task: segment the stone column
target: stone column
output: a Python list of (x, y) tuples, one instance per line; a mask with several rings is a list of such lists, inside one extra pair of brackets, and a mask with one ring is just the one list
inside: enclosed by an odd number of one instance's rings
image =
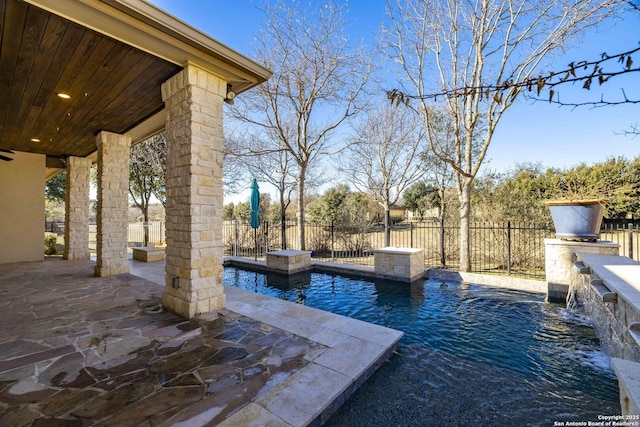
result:
[(68, 260), (83, 259), (89, 259), (90, 255), (89, 248), (90, 187), (90, 170), (92, 162), (89, 158), (73, 157), (68, 157), (66, 165), (66, 189), (65, 212), (65, 246), (63, 258)]
[(97, 222), (97, 260), (95, 270), (95, 276), (107, 276), (128, 273), (129, 269), (127, 257), (129, 166), (129, 160), (131, 140), (128, 136), (102, 131), (97, 135), (98, 169), (98, 197)]
[(574, 269), (574, 265), (576, 258), (575, 253), (583, 253), (609, 255), (619, 255), (619, 245), (608, 241), (584, 242), (548, 238), (544, 240), (545, 246), (545, 272), (548, 291), (548, 300), (554, 302), (565, 302), (571, 285), (576, 283), (579, 277), (579, 273)]
[(203, 313), (224, 308), (226, 303), (222, 283), (223, 266), (222, 215), (223, 196), (222, 187), (223, 144), (222, 115), (223, 101), (226, 94), (226, 81), (192, 64), (188, 64), (185, 69), (162, 85), (162, 94), (168, 114), (166, 126), (167, 148), (166, 183), (166, 287), (162, 302), (165, 308), (187, 318)]

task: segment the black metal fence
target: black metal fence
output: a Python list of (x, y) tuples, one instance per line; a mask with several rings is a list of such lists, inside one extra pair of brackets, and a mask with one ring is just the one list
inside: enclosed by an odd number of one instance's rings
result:
[(629, 257), (640, 262), (640, 220), (622, 220), (618, 221), (612, 220), (605, 220), (601, 229), (601, 240), (606, 240), (611, 241), (620, 245), (620, 255)]
[[(544, 238), (555, 236), (551, 226), (509, 223), (501, 224), (485, 222), (471, 222), (470, 238), (472, 272), (508, 274), (538, 278), (544, 277)], [(384, 227), (378, 224), (366, 225), (350, 225), (327, 223), (305, 223), (305, 249), (312, 251), (313, 258), (319, 260), (373, 266), (373, 250), (384, 247)], [(445, 268), (455, 270), (459, 268), (459, 245), (460, 225), (433, 220), (429, 221), (404, 221), (391, 225), (390, 246), (424, 249), (425, 266), (431, 268)], [(223, 231), (225, 255), (263, 258), (267, 251), (286, 249), (301, 249), (298, 243), (298, 226), (294, 221), (283, 224), (263, 222), (260, 228), (252, 229), (248, 223), (239, 221), (225, 221)]]
[(65, 224), (63, 221), (46, 221), (45, 219), (45, 232), (49, 232), (59, 234), (57, 235), (62, 235), (64, 234), (64, 230)]
[[(148, 235), (148, 245), (155, 245), (165, 243), (166, 239), (165, 232), (165, 222), (161, 221), (156, 221), (145, 223), (141, 222), (129, 223), (128, 226), (127, 248), (140, 247), (144, 245), (144, 240), (145, 228)], [(89, 245), (90, 251), (95, 252), (97, 244), (97, 227), (94, 223), (89, 226)]]
[[(514, 275), (535, 278), (544, 278), (545, 261), (544, 256), (544, 239), (555, 237), (553, 228), (549, 225), (510, 223), (499, 223), (472, 221), (470, 232), (472, 272)], [(373, 250), (384, 247), (384, 226), (379, 224), (355, 224), (305, 223), (305, 249), (311, 251), (315, 260), (373, 266)], [(425, 267), (457, 270), (459, 266), (459, 246), (460, 228), (458, 223), (447, 223), (436, 220), (403, 221), (391, 225), (390, 246), (424, 249)], [(293, 220), (283, 224), (263, 222), (260, 228), (254, 229), (246, 222), (236, 220), (223, 222), (224, 255), (263, 258), (268, 251), (284, 249), (300, 249), (298, 242), (298, 224)], [(611, 241), (620, 245), (620, 254), (640, 261), (640, 221), (624, 221), (605, 220), (601, 230), (601, 239)], [(143, 246), (145, 227), (148, 231), (150, 244), (164, 243), (165, 239), (165, 222), (152, 222), (145, 224), (140, 222), (128, 224), (128, 247)], [(64, 223), (46, 223), (46, 231), (53, 230), (60, 235), (64, 233)], [(90, 248), (95, 251), (96, 225), (90, 225)]]

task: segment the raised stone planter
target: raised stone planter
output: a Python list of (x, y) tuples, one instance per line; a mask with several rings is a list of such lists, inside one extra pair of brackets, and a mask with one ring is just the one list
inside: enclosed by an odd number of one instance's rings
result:
[(144, 262), (148, 262), (161, 261), (165, 259), (165, 248), (161, 247), (137, 247), (132, 249), (133, 255), (133, 259)]
[(292, 274), (312, 269), (311, 268), (311, 251), (284, 250), (269, 252), (266, 255), (266, 266), (270, 270), (286, 274)]
[(423, 278), (425, 273), (424, 264), (424, 249), (418, 249), (408, 248), (386, 247), (374, 251), (374, 269), (376, 276), (388, 279), (407, 282), (411, 282)]

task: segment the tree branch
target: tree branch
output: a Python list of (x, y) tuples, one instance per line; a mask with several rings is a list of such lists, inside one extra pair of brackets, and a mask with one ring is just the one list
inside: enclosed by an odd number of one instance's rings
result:
[[(567, 68), (521, 81), (508, 80), (494, 84), (484, 84), (460, 87), (422, 95), (414, 95), (395, 89), (387, 91), (387, 96), (390, 101), (397, 104), (402, 103), (408, 105), (412, 99), (436, 101), (440, 98), (457, 98), (480, 94), (481, 98), (502, 97), (502, 93), (515, 89), (514, 98), (523, 88), (530, 92), (536, 91), (538, 96), (546, 86), (549, 90), (549, 102), (569, 106), (592, 105), (614, 105), (628, 103), (640, 103), (640, 100), (630, 100), (625, 96), (625, 101), (607, 102), (602, 100), (593, 102), (577, 103), (565, 103), (552, 100), (556, 92), (552, 89), (559, 85), (570, 83), (583, 82), (583, 89), (590, 89), (593, 81), (597, 80), (600, 85), (604, 84), (614, 77), (640, 71), (640, 67), (632, 68), (633, 62), (632, 55), (640, 51), (640, 47), (610, 56), (603, 52), (599, 60), (574, 62), (568, 64)], [(615, 71), (605, 71), (603, 67), (614, 61), (623, 65), (623, 69)]]

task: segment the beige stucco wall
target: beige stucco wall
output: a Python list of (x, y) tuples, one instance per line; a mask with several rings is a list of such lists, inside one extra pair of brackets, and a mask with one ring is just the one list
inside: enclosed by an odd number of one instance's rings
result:
[(0, 161), (0, 264), (12, 262), (44, 260), (44, 222), (45, 218), (44, 191), (45, 155), (16, 152), (9, 155), (15, 159), (9, 162)]

